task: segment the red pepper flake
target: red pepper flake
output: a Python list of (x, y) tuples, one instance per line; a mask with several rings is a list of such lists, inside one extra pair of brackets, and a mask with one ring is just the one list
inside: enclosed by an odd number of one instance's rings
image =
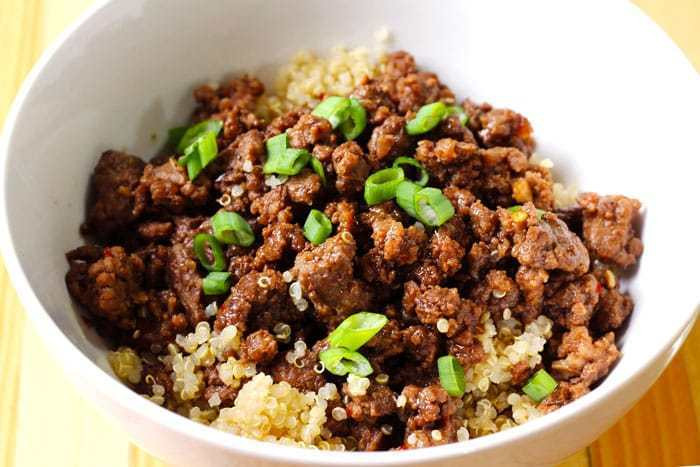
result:
[(111, 249), (107, 247), (106, 246), (103, 250), (103, 256), (109, 258), (110, 258), (113, 256), (111, 252)]

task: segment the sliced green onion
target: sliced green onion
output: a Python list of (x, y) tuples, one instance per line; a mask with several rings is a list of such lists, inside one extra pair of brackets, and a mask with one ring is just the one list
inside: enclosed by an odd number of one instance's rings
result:
[(435, 227), (441, 225), (452, 217), (455, 213), (454, 208), (451, 203), (442, 193), (438, 188), (426, 187), (415, 193), (414, 200), (414, 209), (418, 220), (427, 225)]
[(461, 106), (454, 105), (447, 108), (447, 112), (446, 116), (457, 115), (461, 125), (465, 127), (468, 121), (468, 116), (464, 110)]
[(350, 98), (349, 114), (347, 119), (342, 123), (340, 128), (347, 141), (355, 139), (363, 132), (366, 125), (367, 118), (366, 117), (366, 111), (359, 101), (353, 98)]
[[(515, 205), (508, 208), (506, 209), (512, 214), (514, 214), (522, 211), (522, 206), (520, 205)], [(541, 220), (545, 212), (545, 211), (540, 209), (536, 209), (536, 216), (538, 220)], [(522, 220), (526, 220), (525, 216)]]
[(555, 390), (558, 384), (556, 380), (543, 369), (540, 369), (533, 375), (523, 387), (523, 392), (536, 402), (540, 402)]
[(394, 198), (396, 194), (396, 190), (398, 186), (404, 179), (404, 171), (400, 168), (388, 168), (376, 172), (370, 175), (365, 181), (364, 194), (364, 198), (368, 205), (374, 205)]
[(199, 155), (200, 160), (202, 167), (206, 167), (211, 161), (217, 157), (218, 153), (218, 148), (217, 144), (216, 135), (217, 134), (212, 131), (207, 132), (199, 139), (197, 144)]
[(310, 161), (310, 165), (314, 171), (320, 178), (323, 185), (326, 186), (327, 182), (325, 171), (321, 161), (314, 157), (311, 157)]
[[(224, 254), (220, 244), (212, 234), (201, 233), (194, 236), (193, 246), (195, 254), (203, 267), (210, 271), (223, 271), (226, 267)], [(206, 250), (208, 244), (213, 260), (212, 262), (209, 257)]]
[(454, 397), (460, 397), (464, 395), (465, 389), (465, 376), (463, 368), (458, 360), (453, 356), (448, 355), (438, 358), (437, 362), (440, 382), (442, 386), (448, 394)]
[(352, 315), (347, 318), (329, 335), (328, 340), (331, 347), (343, 347), (352, 350), (357, 350), (371, 339), (374, 335), (378, 333), (388, 321), (388, 318), (382, 314), (367, 312), (360, 312)]
[(182, 165), (186, 165), (189, 179), (194, 180), (202, 170), (203, 168), (199, 151), (199, 145), (195, 143), (186, 148), (185, 154), (178, 159), (178, 164)]
[(416, 218), (416, 212), (414, 208), (414, 201), (416, 193), (421, 190), (421, 186), (409, 181), (403, 181), (398, 186), (396, 192), (396, 201), (398, 205), (412, 217)]
[(326, 370), (335, 375), (343, 376), (349, 373), (362, 377), (372, 374), (373, 370), (369, 361), (363, 356), (360, 353), (343, 348), (330, 348), (319, 352), (319, 359), (324, 365)]
[(176, 149), (185, 134), (188, 128), (186, 127), (175, 127), (177, 128), (172, 128), (168, 130), (168, 138), (167, 142), (168, 146)]
[(307, 164), (311, 156), (307, 150), (302, 149), (287, 148), (283, 152), (274, 154), (268, 154), (268, 158), (263, 167), (263, 173), (268, 174), (273, 173), (290, 176), (298, 174)]
[(334, 129), (336, 128), (344, 121), (348, 118), (351, 104), (350, 99), (344, 97), (334, 96), (329, 96), (316, 106), (312, 112), (312, 115), (327, 119), (331, 124)]
[(312, 244), (317, 245), (324, 242), (332, 232), (332, 225), (330, 219), (322, 212), (313, 208), (309, 213), (303, 227), (303, 231), (304, 235)]
[(415, 167), (419, 170), (420, 174), (420, 179), (413, 182), (422, 187), (426, 185), (429, 179), (429, 175), (427, 171), (422, 164), (419, 163), (415, 158), (402, 156), (395, 159), (393, 163), (392, 167), (397, 168), (402, 165), (406, 165), (410, 166)]
[(223, 127), (223, 122), (219, 120), (206, 120), (190, 127), (186, 129), (179, 142), (177, 145), (177, 152), (180, 154), (184, 153), (186, 148), (191, 145), (208, 132), (213, 132), (216, 137)]
[(255, 237), (251, 227), (245, 219), (237, 213), (220, 210), (211, 218), (213, 233), (216, 239), (223, 244), (233, 244), (248, 247), (254, 242)]
[(287, 147), (287, 133), (282, 133), (271, 138), (266, 141), (266, 148), (268, 156), (273, 155), (279, 154), (285, 151)]
[(436, 102), (434, 103), (425, 105), (420, 108), (414, 118), (406, 124), (406, 130), (409, 135), (416, 135), (425, 133), (431, 130), (440, 123), (440, 122), (447, 114), (447, 106), (442, 102)]
[(211, 272), (202, 280), (202, 289), (205, 295), (220, 295), (228, 292), (231, 286), (231, 273), (227, 272)]

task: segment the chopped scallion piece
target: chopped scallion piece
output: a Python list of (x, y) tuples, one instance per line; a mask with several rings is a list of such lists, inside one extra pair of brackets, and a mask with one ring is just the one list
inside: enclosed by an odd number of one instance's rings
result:
[(216, 239), (223, 244), (233, 244), (248, 247), (254, 242), (255, 237), (251, 227), (245, 219), (237, 213), (220, 210), (211, 219), (213, 233)]
[(397, 168), (406, 165), (411, 166), (417, 168), (420, 173), (420, 179), (413, 182), (422, 187), (426, 185), (429, 179), (429, 175), (426, 169), (415, 158), (402, 156), (395, 159), (391, 167)]
[(454, 397), (460, 397), (464, 395), (465, 389), (465, 376), (463, 368), (458, 360), (453, 356), (448, 355), (438, 358), (437, 362), (440, 382), (442, 386), (448, 394)]
[(378, 333), (388, 321), (388, 318), (382, 314), (367, 312), (360, 312), (352, 315), (347, 318), (329, 335), (328, 340), (331, 347), (343, 347), (349, 350), (357, 350), (371, 339), (374, 335)]
[(319, 352), (319, 359), (324, 365), (326, 370), (335, 375), (343, 376), (349, 373), (362, 377), (372, 374), (373, 370), (369, 361), (358, 352), (349, 350), (345, 348), (330, 348)]
[(434, 227), (441, 225), (452, 217), (455, 213), (454, 208), (451, 203), (442, 193), (439, 189), (430, 187), (420, 189), (414, 196), (414, 209), (418, 220), (427, 225)]
[(540, 402), (555, 390), (558, 384), (556, 380), (543, 369), (540, 369), (533, 375), (523, 387), (523, 392), (536, 402)]
[(309, 214), (304, 224), (303, 231), (304, 235), (309, 241), (315, 245), (323, 243), (332, 232), (332, 225), (330, 219), (322, 212), (313, 208), (309, 213)]
[(447, 106), (442, 102), (436, 102), (422, 106), (418, 111), (415, 117), (406, 124), (406, 130), (409, 135), (416, 135), (425, 133), (431, 130), (438, 125), (443, 118), (447, 115)]
[(202, 280), (202, 289), (205, 295), (220, 295), (228, 292), (231, 286), (231, 273), (227, 272), (211, 272)]
[(278, 154), (284, 152), (287, 147), (287, 134), (283, 132), (280, 134), (268, 139), (265, 143), (268, 156)]
[[(183, 154), (186, 148), (194, 143), (205, 134), (212, 131), (216, 137), (221, 130), (224, 124), (219, 120), (206, 120), (190, 127), (186, 129), (177, 145), (177, 151), (179, 154)], [(179, 129), (174, 129), (175, 133), (179, 132)]]
[(177, 127), (175, 128), (171, 128), (168, 132), (168, 138), (167, 142), (168, 146), (173, 148), (177, 148), (184, 135), (187, 130), (187, 127)]
[(314, 171), (320, 178), (323, 185), (326, 186), (327, 182), (325, 171), (323, 165), (320, 160), (312, 156), (310, 160), (310, 165)]
[(347, 141), (355, 139), (363, 132), (366, 125), (367, 118), (366, 117), (366, 111), (359, 101), (353, 98), (350, 98), (350, 105), (348, 111), (348, 116), (346, 120), (342, 122), (340, 128)]
[(276, 153), (268, 153), (268, 157), (263, 167), (263, 172), (266, 174), (275, 173), (281, 175), (285, 175), (289, 176), (298, 174), (307, 164), (311, 156), (307, 150), (303, 149), (288, 148), (283, 151)]
[[(200, 233), (194, 237), (193, 245), (194, 251), (201, 265), (206, 269), (210, 271), (223, 271), (226, 267), (224, 254), (220, 244), (212, 234)], [(207, 244), (209, 248), (212, 259), (207, 251)]]
[(455, 115), (457, 116), (462, 126), (466, 126), (468, 120), (468, 116), (462, 107), (457, 105), (448, 107), (446, 116)]
[(364, 198), (368, 205), (374, 205), (392, 199), (396, 196), (396, 191), (398, 186), (404, 179), (404, 171), (400, 168), (388, 168), (376, 172), (370, 175), (365, 181), (364, 194)]
[(348, 118), (351, 104), (350, 99), (344, 97), (334, 96), (329, 96), (316, 106), (312, 112), (312, 115), (327, 119), (331, 124), (333, 129), (337, 128), (340, 124)]
[(422, 189), (420, 186), (410, 181), (403, 181), (398, 185), (396, 192), (396, 201), (398, 205), (412, 217), (416, 218), (416, 213), (414, 207), (415, 194)]

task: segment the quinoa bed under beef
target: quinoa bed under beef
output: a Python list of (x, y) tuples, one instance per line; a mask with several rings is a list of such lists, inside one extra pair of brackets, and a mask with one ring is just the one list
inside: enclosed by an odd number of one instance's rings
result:
[[(93, 173), (91, 201), (82, 231), (93, 241), (68, 253), (67, 287), (91, 323), (117, 349), (108, 356), (116, 374), (144, 397), (203, 423), (252, 438), (325, 449), (383, 450), (422, 447), (464, 440), (509, 428), (558, 408), (590, 391), (610, 370), (620, 355), (614, 339), (634, 307), (630, 296), (620, 289), (619, 273), (635, 266), (643, 247), (633, 225), (641, 203), (620, 195), (581, 194), (574, 205), (561, 207), (548, 165), (535, 162), (532, 128), (525, 117), (513, 111), (457, 99), (435, 74), (418, 70), (411, 55), (399, 51), (388, 55), (376, 73), (361, 78), (351, 95), (367, 110), (367, 125), (359, 137), (349, 142), (327, 120), (299, 107), (266, 123), (256, 109), (265, 91), (259, 80), (245, 76), (217, 86), (196, 88), (193, 122), (214, 119), (224, 123), (217, 139), (219, 154), (192, 182), (175, 155), (159, 155), (149, 162), (116, 150), (103, 153)], [(432, 229), (411, 218), (392, 200), (368, 207), (362, 189), (369, 174), (390, 166), (398, 156), (412, 156), (430, 172), (429, 186), (439, 188), (454, 206), (454, 217)], [(221, 295), (204, 295), (202, 281), (206, 274), (192, 248), (195, 234), (212, 232), (210, 217), (221, 209), (241, 214), (256, 234), (252, 246), (223, 245), (233, 287)], [(326, 338), (348, 315), (365, 310), (386, 315), (388, 322), (361, 350), (374, 369), (370, 377), (335, 376), (319, 365), (319, 353), (329, 345)], [(326, 183), (310, 167), (289, 178), (265, 176), (266, 141), (286, 130), (290, 147), (308, 150), (324, 166)], [(411, 137), (404, 127), (422, 105), (438, 101), (461, 106), (469, 120), (464, 126), (456, 115), (449, 116), (430, 132)], [(450, 396), (439, 381), (436, 360), (445, 354), (455, 356), (465, 370), (465, 396)], [(327, 214), (334, 232), (318, 246), (304, 237), (303, 223), (312, 207)], [(542, 367), (558, 381), (558, 387), (538, 404), (522, 393), (523, 384)]]

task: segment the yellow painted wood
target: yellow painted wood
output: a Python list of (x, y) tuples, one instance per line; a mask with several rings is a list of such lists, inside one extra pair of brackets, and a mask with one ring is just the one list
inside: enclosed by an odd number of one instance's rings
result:
[[(64, 376), (24, 317), (24, 313), (9, 282), (4, 267), (0, 264), (0, 423), (0, 466), (67, 466), (86, 467), (99, 466), (164, 467), (162, 463), (130, 443), (125, 434), (80, 397)], [(566, 467), (603, 466), (661, 466), (700, 464), (700, 325), (697, 325), (679, 354), (649, 393), (618, 423), (588, 448), (566, 459), (561, 465)], [(0, 125), (18, 87), (42, 50), (74, 19), (91, 4), (91, 0), (0, 0), (0, 37), (3, 65), (0, 69)], [(658, 22), (684, 50), (696, 67), (700, 69), (700, 0), (636, 0), (637, 4)]]

